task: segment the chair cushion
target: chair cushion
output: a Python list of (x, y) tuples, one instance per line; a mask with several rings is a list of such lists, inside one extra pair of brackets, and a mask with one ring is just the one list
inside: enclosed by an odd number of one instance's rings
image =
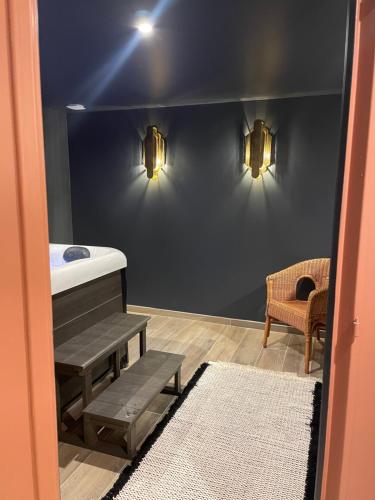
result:
[(278, 320), (296, 328), (302, 331), (304, 331), (306, 323), (306, 317), (308, 301), (295, 300), (287, 301), (278, 301), (271, 299), (268, 305), (268, 315)]

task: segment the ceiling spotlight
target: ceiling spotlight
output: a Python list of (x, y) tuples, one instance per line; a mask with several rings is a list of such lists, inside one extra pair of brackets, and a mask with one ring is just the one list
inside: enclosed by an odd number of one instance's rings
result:
[(142, 35), (145, 36), (149, 36), (152, 34), (153, 30), (153, 25), (148, 21), (143, 21), (137, 25), (137, 28)]
[(86, 109), (84, 105), (80, 104), (68, 104), (70, 105), (65, 106), (69, 109), (78, 111), (83, 110), (85, 110)]

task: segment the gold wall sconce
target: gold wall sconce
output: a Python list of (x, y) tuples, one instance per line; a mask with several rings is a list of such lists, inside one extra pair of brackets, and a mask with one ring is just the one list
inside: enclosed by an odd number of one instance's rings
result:
[(252, 177), (257, 178), (262, 174), (264, 174), (272, 163), (272, 142), (273, 138), (269, 129), (265, 126), (265, 122), (260, 119), (256, 119), (252, 130), (245, 137), (245, 157), (244, 162), (247, 167), (251, 169)]
[(160, 171), (166, 164), (166, 141), (162, 134), (158, 130), (156, 126), (147, 126), (146, 136), (143, 142), (143, 164), (145, 165), (147, 172), (147, 177), (151, 179), (156, 179)]

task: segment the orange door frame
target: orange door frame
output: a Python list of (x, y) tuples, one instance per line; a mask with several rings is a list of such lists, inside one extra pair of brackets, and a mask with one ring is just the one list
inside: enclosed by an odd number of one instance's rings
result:
[(42, 124), (36, 0), (0, 0), (0, 153), (1, 157), (0, 188), (1, 243), (0, 247), (1, 285), (1, 340), (0, 360), (2, 371), (0, 379), (1, 418), (0, 433), (1, 444), (0, 467), (0, 498), (6, 500), (57, 500), (59, 496), (58, 463), (51, 311), (46, 196)]
[[(1, 365), (4, 373), (0, 380), (1, 418), (0, 497), (6, 499), (55, 500), (59, 497), (51, 309), (48, 254), (47, 214), (42, 134), (36, 4), (35, 0), (0, 0), (0, 92), (1, 120), (0, 147), (2, 163), (0, 171), (0, 208), (2, 243), (0, 247), (2, 327)], [(340, 231), (333, 336), (330, 391), (322, 491), (322, 500), (370, 500), (373, 496), (373, 467), (375, 400), (372, 379), (375, 349), (372, 320), (373, 298), (372, 281), (375, 277), (375, 220), (372, 214), (375, 208), (375, 148), (374, 28), (375, 24), (375, 0), (358, 1), (352, 91)]]
[(375, 365), (374, 303), (375, 261), (375, 64), (375, 0), (357, 0), (352, 80), (339, 240), (337, 266), (336, 295), (333, 329), (326, 440), (321, 500), (371, 500), (375, 497), (373, 483), (375, 456), (375, 391), (373, 381)]

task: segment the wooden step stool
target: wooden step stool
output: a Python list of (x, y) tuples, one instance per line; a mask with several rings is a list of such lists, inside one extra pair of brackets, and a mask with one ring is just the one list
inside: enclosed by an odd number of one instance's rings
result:
[[(56, 380), (59, 375), (76, 376), (80, 377), (82, 382), (83, 408), (92, 400), (92, 371), (107, 358), (112, 358), (114, 378), (118, 378), (120, 374), (120, 366), (121, 348), (125, 345), (135, 336), (139, 333), (140, 341), (140, 357), (146, 352), (146, 329), (149, 316), (120, 313), (114, 313), (103, 320), (86, 329), (54, 349)], [(58, 428), (60, 438), (62, 437), (61, 426), (61, 413), (59, 393), (59, 383), (56, 384), (57, 400)]]
[[(136, 442), (136, 422), (156, 396), (164, 390), (170, 378), (174, 377), (174, 394), (181, 394), (181, 366), (185, 356), (171, 353), (150, 350), (125, 372), (83, 410), (84, 423), (84, 437), (86, 446), (93, 449), (132, 459), (136, 453), (137, 447), (141, 444)], [(97, 431), (104, 427), (120, 432), (125, 438), (117, 449), (109, 448), (109, 444), (100, 440)]]

